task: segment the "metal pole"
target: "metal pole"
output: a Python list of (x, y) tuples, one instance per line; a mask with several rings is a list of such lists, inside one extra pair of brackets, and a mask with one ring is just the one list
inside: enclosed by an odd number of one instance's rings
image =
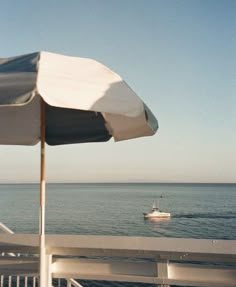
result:
[(39, 222), (39, 226), (40, 248), (40, 258), (39, 275), (40, 287), (47, 287), (46, 265), (46, 258), (45, 237), (45, 185), (45, 103), (43, 99), (41, 99), (41, 145), (40, 178), (40, 208), (39, 215), (40, 213)]

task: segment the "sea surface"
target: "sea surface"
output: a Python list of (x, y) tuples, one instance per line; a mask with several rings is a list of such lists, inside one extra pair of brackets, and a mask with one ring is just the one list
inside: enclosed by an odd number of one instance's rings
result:
[[(149, 183), (116, 183), (96, 184), (46, 184), (46, 233), (65, 234), (110, 235), (163, 237), (218, 239), (236, 239), (236, 184), (171, 184)], [(0, 184), (0, 221), (17, 233), (38, 233), (39, 195), (39, 184)], [(155, 199), (159, 201), (160, 210), (170, 212), (172, 216), (170, 220), (150, 221), (144, 220), (143, 213), (150, 210)], [(151, 286), (149, 285), (135, 284), (117, 285), (100, 285), (101, 286)], [(90, 285), (84, 282), (83, 286), (100, 286), (99, 283)]]

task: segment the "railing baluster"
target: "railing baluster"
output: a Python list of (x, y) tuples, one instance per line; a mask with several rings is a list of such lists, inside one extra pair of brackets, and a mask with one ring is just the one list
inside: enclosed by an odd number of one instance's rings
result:
[(36, 277), (33, 277), (33, 287), (36, 287)]
[(3, 286), (4, 282), (4, 275), (1, 275), (1, 281), (0, 279), (1, 283), (1, 287), (5, 287)]
[(12, 285), (12, 276), (9, 276), (8, 279), (8, 287), (11, 287)]
[(28, 285), (28, 278), (29, 277), (25, 276), (25, 280), (24, 281), (25, 287), (29, 286)]
[(17, 276), (16, 279), (16, 287), (20, 287), (20, 276)]

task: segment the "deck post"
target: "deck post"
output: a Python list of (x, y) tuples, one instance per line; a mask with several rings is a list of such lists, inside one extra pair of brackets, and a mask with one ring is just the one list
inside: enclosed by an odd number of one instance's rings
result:
[(46, 273), (47, 278), (46, 276), (47, 280), (47, 285), (48, 287), (52, 287), (52, 255), (50, 254), (48, 255), (46, 255), (47, 275)]
[(157, 264), (157, 277), (162, 280), (163, 280), (163, 283), (156, 285), (159, 287), (169, 287), (169, 285), (167, 284), (165, 284), (166, 279), (168, 279), (168, 265), (169, 261), (166, 259), (158, 259)]

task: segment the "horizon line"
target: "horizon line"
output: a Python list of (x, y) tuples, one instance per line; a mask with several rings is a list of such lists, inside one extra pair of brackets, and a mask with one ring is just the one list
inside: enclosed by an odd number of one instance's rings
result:
[[(226, 184), (232, 185), (236, 184), (236, 182), (186, 182), (164, 181), (166, 182), (159, 181), (161, 182), (155, 181), (107, 181), (101, 182), (103, 181), (93, 182), (84, 181), (78, 182), (74, 181), (68, 182), (70, 181), (61, 182), (57, 182), (51, 181), (53, 182), (48, 181), (50, 182), (46, 182), (46, 184), (223, 184), (221, 185)], [(0, 182), (0, 185), (5, 185), (10, 184), (15, 185), (31, 184), (35, 184), (40, 185), (40, 182), (32, 182), (28, 181), (30, 182)]]

